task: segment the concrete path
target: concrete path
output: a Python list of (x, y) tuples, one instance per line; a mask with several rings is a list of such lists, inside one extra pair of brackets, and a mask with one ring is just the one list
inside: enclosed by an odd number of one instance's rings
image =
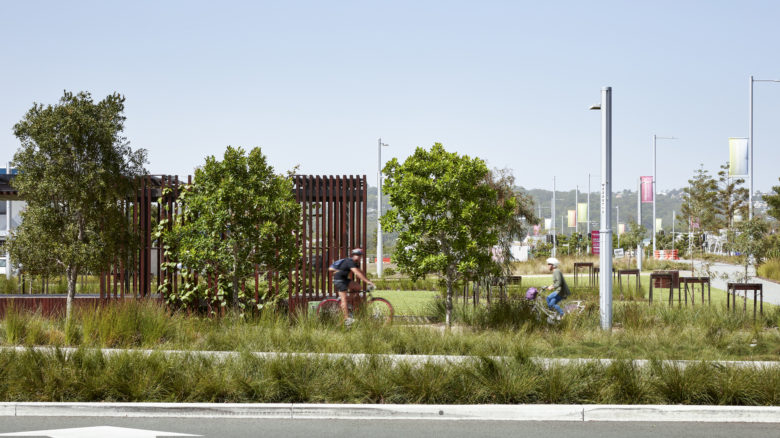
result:
[[(739, 275), (744, 273), (744, 267), (723, 263), (709, 263), (708, 268), (705, 262), (699, 261), (694, 261), (694, 266), (698, 275), (705, 275), (700, 272), (707, 269), (717, 275), (712, 276), (712, 286), (723, 290), (727, 290), (727, 282), (736, 282)], [(755, 283), (761, 283), (763, 286), (764, 302), (776, 305), (780, 305), (780, 284), (758, 278), (755, 272), (755, 267), (751, 266), (747, 272), (751, 278), (748, 282)], [(720, 278), (725, 275), (729, 280)], [(690, 261), (682, 261), (680, 262), (690, 263)]]
[[(238, 358), (245, 354), (268, 360), (290, 358), (299, 358), (329, 360), (347, 359), (361, 362), (373, 359), (387, 360), (392, 364), (398, 364), (402, 363), (414, 365), (435, 364), (456, 364), (479, 360), (480, 356), (456, 355), (419, 355), (385, 354), (337, 353), (275, 352), (247, 352), (225, 351), (191, 350), (116, 349), (105, 348), (101, 349), (85, 348), (86, 351), (99, 351), (104, 355), (108, 356), (126, 353), (136, 353), (148, 356), (155, 353), (169, 355), (192, 355), (215, 358), (220, 360)], [(771, 368), (780, 367), (780, 361), (737, 361), (719, 360), (715, 361), (699, 360), (661, 360), (663, 364), (683, 368), (694, 364), (707, 363), (726, 367), (745, 368)], [(608, 366), (617, 360), (606, 358), (549, 358), (531, 357), (530, 361), (545, 369), (560, 366), (592, 364)], [(45, 353), (52, 353), (58, 350), (67, 354), (74, 354), (79, 349), (70, 347), (57, 348), (44, 346), (32, 347), (0, 347), (0, 351), (13, 351), (22, 352), (30, 350)], [(632, 364), (637, 367), (645, 367), (651, 365), (652, 361), (645, 359), (633, 359)], [(506, 356), (492, 356), (488, 359), (499, 361), (511, 360)]]

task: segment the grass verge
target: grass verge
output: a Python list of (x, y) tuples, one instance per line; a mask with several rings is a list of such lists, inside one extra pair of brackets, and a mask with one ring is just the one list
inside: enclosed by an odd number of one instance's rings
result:
[(462, 364), (392, 364), (380, 357), (365, 361), (289, 358), (266, 360), (247, 355), (223, 360), (204, 357), (129, 353), (106, 356), (98, 352), (78, 351), (74, 353), (25, 351), (21, 352), (0, 352), (0, 399), (5, 401), (152, 402), (404, 403), (469, 404), (494, 403), (506, 404), (529, 403), (677, 404), (780, 405), (780, 367), (733, 369), (704, 362), (683, 368), (658, 362), (646, 367), (636, 367), (629, 362), (616, 362), (607, 366), (596, 364), (567, 365), (544, 369), (520, 356), (502, 362), (480, 357)]

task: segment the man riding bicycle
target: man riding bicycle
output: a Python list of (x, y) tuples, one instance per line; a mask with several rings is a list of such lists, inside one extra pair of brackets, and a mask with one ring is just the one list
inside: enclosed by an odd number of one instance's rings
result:
[[(348, 292), (360, 292), (362, 288), (360, 284), (355, 280), (355, 277), (363, 281), (372, 286), (374, 285), (359, 268), (360, 259), (363, 255), (362, 249), (356, 248), (351, 251), (349, 258), (345, 258), (335, 262), (328, 270), (334, 273), (334, 287), (338, 294), (343, 318), (348, 321), (349, 317), (347, 302), (347, 298)], [(352, 279), (348, 276), (352, 273)]]
[(562, 273), (559, 268), (560, 263), (557, 258), (551, 257), (546, 260), (549, 271), (553, 273), (553, 284), (544, 288), (553, 291), (546, 299), (549, 307), (558, 313), (558, 320), (564, 315), (563, 309), (557, 304), (570, 295), (570, 291)]

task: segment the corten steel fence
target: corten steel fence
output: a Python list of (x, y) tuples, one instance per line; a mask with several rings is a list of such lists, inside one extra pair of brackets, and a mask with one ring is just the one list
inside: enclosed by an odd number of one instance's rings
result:
[[(290, 308), (305, 306), (307, 301), (320, 300), (333, 295), (333, 284), (328, 268), (333, 261), (348, 256), (350, 249), (358, 247), (365, 249), (361, 266), (366, 266), (367, 222), (367, 181), (365, 175), (293, 175), (293, 190), (295, 198), (301, 206), (301, 227), (296, 234), (302, 256), (292, 272), (263, 272), (259, 266), (255, 268), (254, 297), (258, 302), (267, 293), (289, 298)], [(137, 246), (126, 251), (126, 256), (113, 259), (108, 270), (98, 275), (99, 299), (117, 299), (127, 297), (165, 299), (168, 293), (177, 293), (183, 280), (178, 269), (161, 269), (166, 262), (163, 241), (154, 237), (154, 229), (164, 221), (169, 230), (183, 208), (178, 198), (185, 185), (193, 183), (190, 175), (185, 181), (174, 175), (148, 175), (139, 180), (135, 194), (123, 202), (123, 208), (137, 237)], [(8, 181), (1, 181), (0, 188), (5, 199), (19, 199), (17, 193), (8, 185)], [(208, 285), (210, 297), (215, 293), (216, 278), (200, 279)], [(169, 288), (159, 288), (165, 281), (166, 275)], [(267, 285), (268, 290), (260, 290), (262, 284)]]

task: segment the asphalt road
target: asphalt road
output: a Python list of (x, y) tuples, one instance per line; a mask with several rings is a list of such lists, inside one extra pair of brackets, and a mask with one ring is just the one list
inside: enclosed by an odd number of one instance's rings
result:
[(41, 430), (60, 429), (95, 426), (110, 426), (192, 434), (208, 437), (226, 438), (231, 437), (326, 437), (330, 436), (347, 437), (397, 438), (470, 437), (524, 437), (543, 438), (547, 437), (588, 438), (698, 437), (717, 438), (780, 437), (780, 427), (776, 424), (742, 423), (671, 423), (587, 422), (520, 422), (498, 421), (396, 420), (294, 420), (272, 419), (194, 419), (170, 418), (10, 417), (0, 417), (0, 434)]

